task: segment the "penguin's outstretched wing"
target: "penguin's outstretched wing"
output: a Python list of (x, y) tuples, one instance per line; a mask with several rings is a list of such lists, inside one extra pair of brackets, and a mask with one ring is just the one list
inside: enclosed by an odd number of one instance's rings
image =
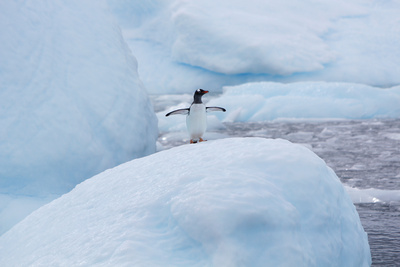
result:
[(208, 112), (217, 111), (221, 111), (225, 112), (226, 110), (225, 108), (219, 107), (206, 107), (206, 111)]
[(185, 108), (183, 109), (178, 109), (170, 112), (165, 115), (166, 117), (172, 115), (178, 115), (176, 114), (187, 115), (189, 112), (189, 108)]

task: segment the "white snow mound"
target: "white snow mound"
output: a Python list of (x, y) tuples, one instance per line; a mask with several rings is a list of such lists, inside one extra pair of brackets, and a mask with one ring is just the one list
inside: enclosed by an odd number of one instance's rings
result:
[(184, 145), (129, 162), (104, 172), (78, 185), (74, 190), (36, 211), (0, 238), (0, 266), (75, 266), (79, 265), (92, 266), (358, 266), (370, 266), (371, 258), (367, 238), (355, 208), (335, 173), (317, 156), (305, 147), (282, 140), (255, 138), (234, 138), (206, 142), (194, 145)]

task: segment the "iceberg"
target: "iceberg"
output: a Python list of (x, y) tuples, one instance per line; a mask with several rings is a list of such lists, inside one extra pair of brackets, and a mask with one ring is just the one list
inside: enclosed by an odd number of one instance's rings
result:
[(221, 90), (222, 86), (261, 81), (290, 82), (301, 81), (321, 81), (359, 83), (386, 87), (400, 84), (399, 50), (395, 44), (400, 42), (398, 14), (400, 10), (400, 3), (395, 1), (367, 2), (361, 0), (347, 1), (342, 0), (317, 2), (310, 0), (299, 1), (285, 0), (279, 2), (255, 0), (244, 1), (234, 0), (225, 0), (216, 2), (211, 0), (195, 1), (172, 0), (130, 1), (119, 0), (115, 1), (108, 0), (109, 5), (122, 28), (124, 36), (132, 50), (137, 52), (137, 56), (140, 63), (139, 74), (151, 94), (189, 93), (198, 88), (207, 86), (212, 91)]
[(136, 159), (99, 174), (83, 182), (70, 192), (35, 211), (5, 234), (0, 237), (0, 265), (5, 266), (74, 266), (78, 265), (95, 266), (358, 266), (371, 266), (371, 257), (367, 238), (354, 205), (338, 178), (322, 159), (305, 147), (280, 139), (246, 138), (229, 138), (192, 145), (184, 145)]
[[(56, 196), (67, 192), (80, 182), (104, 170), (135, 158), (155, 152), (158, 133), (156, 117), (149, 99), (137, 72), (137, 62), (123, 39), (121, 32), (104, 1), (56, 1), (0, 1), (0, 110), (0, 200), (0, 234), (5, 230), (3, 223), (7, 221), (7, 228), (13, 224), (8, 221), (14, 217), (21, 219), (36, 207)], [(25, 204), (30, 199), (33, 207)], [(15, 215), (20, 209), (23, 214)], [(32, 199), (37, 196), (37, 202)]]
[(222, 121), (267, 121), (279, 119), (371, 119), (400, 118), (400, 86), (384, 89), (361, 84), (330, 82), (301, 82), (291, 83), (259, 82), (233, 86), (226, 86), (222, 95), (211, 100), (208, 105), (218, 105), (223, 103), (228, 112), (221, 114), (216, 114)]

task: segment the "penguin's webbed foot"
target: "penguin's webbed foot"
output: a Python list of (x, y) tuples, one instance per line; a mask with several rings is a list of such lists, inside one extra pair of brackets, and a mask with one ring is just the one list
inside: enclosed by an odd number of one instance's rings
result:
[(201, 138), (197, 139), (192, 139), (190, 140), (190, 144), (195, 144), (195, 143), (207, 141), (207, 140), (202, 139), (204, 138)]

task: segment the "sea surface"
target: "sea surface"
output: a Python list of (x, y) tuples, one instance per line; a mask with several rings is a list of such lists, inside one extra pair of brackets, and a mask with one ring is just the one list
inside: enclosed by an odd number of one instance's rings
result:
[[(375, 119), (371, 120), (321, 120), (315, 121), (309, 120), (261, 122), (241, 122), (225, 123), (223, 128), (213, 133), (218, 136), (280, 138), (307, 146), (324, 160), (336, 173), (344, 185), (358, 190), (370, 193), (378, 192), (379, 197), (371, 201), (354, 201), (363, 226), (368, 235), (372, 258), (372, 266), (400, 266), (400, 146), (400, 119)], [(187, 139), (171, 138), (171, 133), (161, 133), (159, 139), (160, 144), (165, 148), (186, 144)], [(166, 103), (156, 102), (156, 112), (164, 108)]]

